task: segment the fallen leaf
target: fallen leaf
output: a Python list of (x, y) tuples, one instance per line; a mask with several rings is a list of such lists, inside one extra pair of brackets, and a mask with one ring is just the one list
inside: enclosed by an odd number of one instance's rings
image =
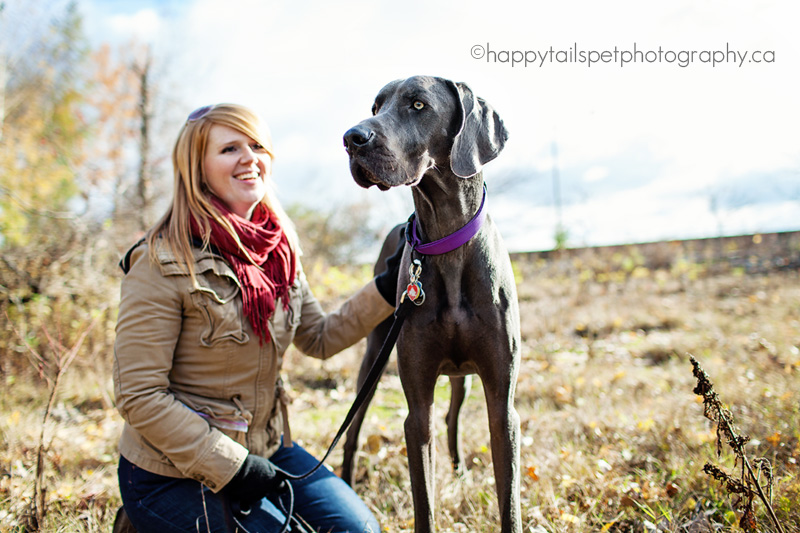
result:
[(568, 523), (575, 524), (579, 524), (581, 519), (574, 515), (567, 513), (563, 513), (560, 517), (561, 520)]
[(527, 471), (527, 475), (534, 481), (538, 481), (539, 477), (536, 473), (536, 467), (534, 466), (530, 466)]
[(373, 434), (368, 436), (367, 443), (367, 449), (370, 454), (377, 454), (381, 449), (383, 444), (383, 440), (381, 436), (377, 434)]
[(671, 482), (667, 484), (666, 489), (666, 493), (668, 497), (673, 497), (679, 492), (680, 488), (677, 484)]
[(635, 504), (634, 500), (628, 496), (623, 496), (620, 500), (621, 505), (624, 507), (633, 507)]

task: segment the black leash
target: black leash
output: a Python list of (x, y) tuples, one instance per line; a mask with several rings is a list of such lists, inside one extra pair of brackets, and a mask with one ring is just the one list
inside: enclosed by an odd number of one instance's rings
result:
[(362, 407), (377, 385), (378, 381), (383, 373), (388, 362), (391, 352), (395, 345), (403, 323), (413, 305), (411, 300), (403, 299), (396, 309), (394, 315), (394, 321), (377, 357), (364, 383), (358, 393), (338, 432), (324, 456), (315, 467), (301, 475), (285, 474), (289, 480), (301, 480), (310, 476), (320, 468), (329, 456), (351, 424), (358, 410)]
[[(411, 309), (422, 302), (415, 302), (416, 298), (403, 298), (395, 310), (393, 323), (380, 351), (341, 426), (324, 456), (314, 467), (307, 472), (298, 475), (289, 473), (276, 467), (276, 469), (282, 472), (288, 481), (298, 481), (310, 477), (323, 465), (351, 424), (356, 414), (373, 392), (388, 363), (390, 354), (396, 343), (403, 324)], [(280, 533), (287, 531), (293, 515), (294, 499), (289, 483), (289, 505), (286, 514), (286, 521)], [(246, 532), (236, 518), (234, 512), (229, 506), (228, 511), (238, 527)], [(228, 525), (230, 532), (235, 531)], [(227, 523), (229, 517), (225, 517)]]

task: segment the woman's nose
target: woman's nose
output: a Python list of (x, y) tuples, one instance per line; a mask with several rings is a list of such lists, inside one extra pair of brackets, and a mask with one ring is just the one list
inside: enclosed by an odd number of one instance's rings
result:
[(246, 163), (250, 163), (256, 159), (256, 155), (254, 151), (248, 146), (241, 152), (241, 156), (240, 158), (241, 162)]

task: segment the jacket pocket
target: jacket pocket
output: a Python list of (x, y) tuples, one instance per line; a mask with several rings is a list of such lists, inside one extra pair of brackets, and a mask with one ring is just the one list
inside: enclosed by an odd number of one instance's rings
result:
[(212, 427), (217, 429), (238, 443), (246, 446), (246, 437), (253, 418), (252, 413), (244, 408), (238, 398), (234, 398), (229, 401), (201, 397), (184, 393), (175, 392), (175, 396), (183, 405), (205, 420)]
[(192, 288), (192, 298), (203, 319), (204, 324), (200, 332), (200, 344), (206, 347), (213, 346), (224, 341), (231, 341), (241, 344), (246, 343), (249, 339), (244, 327), (244, 320), (240, 295), (240, 290), (237, 280), (227, 275), (221, 275), (211, 270), (196, 273), (197, 287)]

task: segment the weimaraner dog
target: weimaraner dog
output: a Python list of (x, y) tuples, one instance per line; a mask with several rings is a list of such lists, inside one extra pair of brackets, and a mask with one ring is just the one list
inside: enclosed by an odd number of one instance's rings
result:
[[(411, 186), (415, 209), (414, 221), (407, 224), (397, 299), (408, 297), (419, 305), (411, 310), (397, 340), (398, 369), (410, 412), (404, 425), (414, 506), (416, 532), (435, 531), (433, 495), (435, 486), (433, 412), (434, 388), (438, 375), (448, 375), (456, 384), (455, 403), (460, 404), (464, 394), (464, 377), (477, 373), (483, 383), (488, 414), (492, 455), (503, 533), (521, 533), (520, 501), (519, 418), (513, 403), (520, 358), (519, 311), (511, 262), (498, 230), (483, 209), (485, 193), (481, 167), (498, 156), (508, 136), (500, 117), (485, 101), (474, 96), (468, 85), (434, 77), (418, 76), (389, 83), (377, 94), (371, 116), (346, 132), (344, 138), (355, 183), (366, 188), (375, 185), (382, 190), (403, 185)], [(401, 233), (395, 228), (383, 249), (390, 251)], [(447, 422), (453, 438), (457, 409), (452, 406)], [(451, 449), (456, 467), (462, 459), (451, 437)], [(343, 470), (347, 477), (352, 463)]]

